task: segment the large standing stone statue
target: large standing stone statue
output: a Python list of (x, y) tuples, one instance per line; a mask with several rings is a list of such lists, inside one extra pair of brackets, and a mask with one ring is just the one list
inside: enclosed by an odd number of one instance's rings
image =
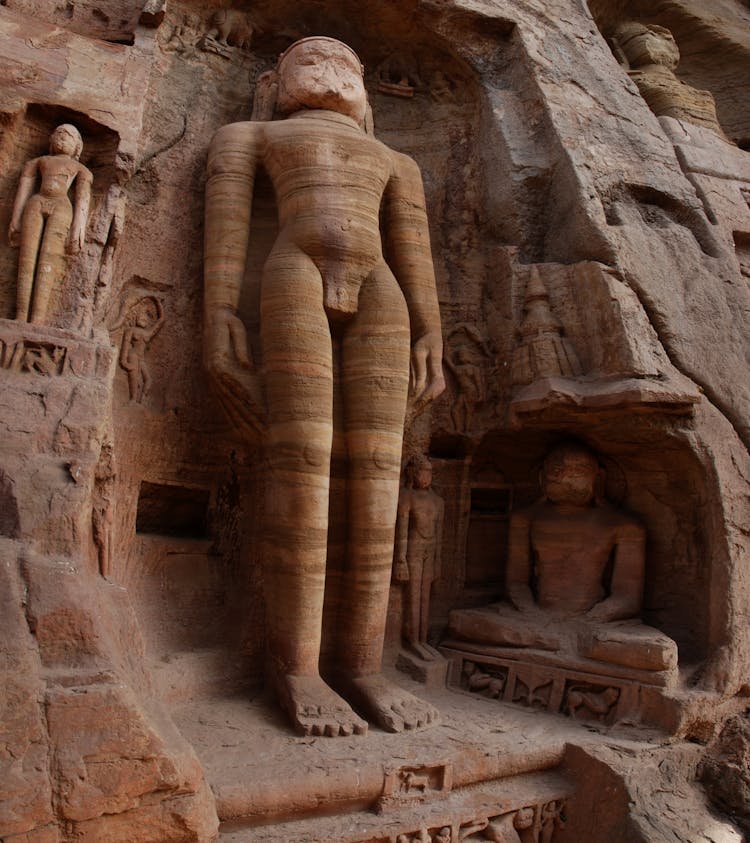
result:
[(499, 603), (480, 610), (456, 610), (451, 613), (450, 630), (458, 638), (508, 648), (523, 648), (560, 652), (574, 659), (581, 657), (647, 671), (665, 671), (675, 667), (677, 659), (676, 645), (668, 636), (638, 621), (642, 605), (645, 564), (645, 530), (635, 519), (611, 506), (600, 494), (602, 471), (594, 454), (582, 446), (570, 444), (554, 448), (545, 459), (541, 475), (542, 498), (529, 508), (514, 513), (511, 519), (506, 586), (509, 603)]
[[(81, 135), (75, 127), (69, 124), (62, 124), (55, 129), (50, 138), (50, 154), (30, 160), (24, 167), (15, 199), (9, 231), (9, 240), (12, 246), (20, 246), (18, 277), (16, 320), (44, 323), (52, 288), (61, 280), (64, 273), (66, 252), (77, 253), (83, 246), (89, 209), (92, 173), (78, 161), (83, 146)], [(68, 197), (68, 192), (75, 183), (75, 201), (73, 207)], [(33, 193), (38, 177), (40, 181), (39, 192)]]
[[(348, 535), (346, 590), (339, 623), (347, 641), (337, 657), (337, 688), (366, 718), (393, 732), (432, 722), (436, 711), (382, 678), (381, 667), (398, 497), (402, 439), (411, 364), (414, 406), (420, 407), (443, 391), (441, 330), (421, 177), (414, 161), (389, 149), (364, 131), (367, 102), (360, 60), (343, 42), (316, 36), (296, 42), (279, 58), (276, 111), (286, 120), (230, 124), (216, 133), (209, 154), (206, 211), (205, 282), (205, 333), (207, 364), (228, 412), (245, 431), (263, 432), (267, 452), (268, 476), (264, 561), (269, 646), (277, 696), (298, 729), (307, 734), (344, 735), (366, 731), (366, 724), (318, 675), (326, 565), (331, 452), (334, 433), (345, 443), (347, 463)], [(244, 327), (237, 315), (248, 244), (254, 177), (259, 166), (268, 173), (277, 199), (280, 232), (263, 270), (260, 302), (262, 362), (256, 367), (249, 362)], [(334, 428), (334, 375), (341, 385), (341, 409)], [(386, 243), (381, 242), (381, 207)]]

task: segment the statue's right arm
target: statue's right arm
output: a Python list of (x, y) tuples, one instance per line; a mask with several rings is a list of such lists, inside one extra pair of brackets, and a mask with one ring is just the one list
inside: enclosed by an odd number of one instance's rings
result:
[(245, 328), (238, 314), (249, 236), (253, 189), (264, 130), (259, 124), (246, 122), (229, 125), (219, 130), (211, 143), (208, 160), (206, 195), (204, 262), (204, 344), (205, 364), (218, 389), (220, 399), (228, 414), (239, 428), (261, 431), (263, 426), (264, 406), (261, 387), (256, 373), (251, 371)]
[(38, 170), (39, 159), (35, 158), (26, 163), (22, 172), (14, 203), (8, 235), (10, 246), (19, 246), (23, 212), (27, 202), (34, 191)]
[(522, 611), (535, 609), (536, 605), (530, 585), (531, 565), (530, 538), (531, 522), (532, 514), (527, 510), (522, 510), (512, 514), (510, 522), (506, 579), (506, 586), (508, 598), (515, 608)]
[(260, 132), (257, 125), (247, 122), (225, 126), (216, 133), (209, 149), (206, 191), (204, 259), (204, 302), (206, 314), (212, 316), (224, 309), (236, 314), (240, 297), (249, 235), (253, 189), (260, 145)]

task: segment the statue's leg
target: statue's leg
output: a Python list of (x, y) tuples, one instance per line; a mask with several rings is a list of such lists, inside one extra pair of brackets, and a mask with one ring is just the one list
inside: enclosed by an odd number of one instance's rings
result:
[(38, 259), (30, 322), (41, 323), (45, 321), (50, 296), (53, 286), (63, 277), (65, 269), (65, 248), (72, 220), (72, 211), (69, 201), (66, 199), (57, 205), (47, 218)]
[(410, 351), (409, 316), (403, 295), (387, 265), (382, 264), (362, 283), (357, 314), (347, 328), (342, 343), (341, 377), (344, 396), (344, 420), (349, 461), (348, 508), (349, 535), (346, 588), (341, 626), (344, 636), (339, 657), (339, 681), (347, 697), (369, 719), (392, 732), (432, 722), (438, 715), (434, 709), (385, 679), (381, 673), (382, 658), (391, 573), (399, 487), (403, 430), (408, 388)]
[(432, 585), (435, 579), (433, 571), (433, 561), (436, 550), (434, 542), (425, 542), (422, 551), (422, 558), (419, 594), (419, 650), (422, 658), (428, 661), (441, 658), (439, 652), (427, 643), (429, 624), (429, 610), (431, 597)]
[(264, 522), (264, 570), (267, 626), (272, 676), (279, 699), (298, 730), (306, 734), (341, 735), (366, 732), (366, 724), (318, 676), (326, 566), (333, 393), (330, 327), (322, 305), (322, 280), (312, 260), (297, 250), (276, 248), (264, 267), (261, 297), (261, 334), (268, 409), (267, 458), (268, 476)]
[(30, 317), (30, 305), (36, 266), (44, 223), (44, 218), (41, 210), (40, 199), (36, 196), (32, 196), (28, 201), (23, 213), (20, 239), (17, 294), (16, 320), (29, 321)]

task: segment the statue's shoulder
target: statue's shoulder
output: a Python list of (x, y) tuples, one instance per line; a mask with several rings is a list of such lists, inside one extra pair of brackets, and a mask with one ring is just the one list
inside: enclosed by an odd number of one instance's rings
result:
[(627, 511), (617, 507), (608, 501), (603, 501), (597, 505), (595, 510), (598, 518), (604, 521), (619, 531), (635, 535), (646, 532), (642, 523), (633, 515)]
[(380, 141), (377, 141), (382, 147), (388, 151), (394, 166), (394, 170), (397, 174), (401, 173), (422, 175), (416, 162), (411, 156), (393, 149)]

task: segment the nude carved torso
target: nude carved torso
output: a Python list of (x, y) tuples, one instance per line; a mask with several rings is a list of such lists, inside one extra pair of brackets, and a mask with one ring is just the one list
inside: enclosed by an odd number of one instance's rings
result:
[[(566, 511), (543, 503), (535, 507), (530, 530), (530, 540), (537, 590), (537, 603), (541, 609), (575, 615), (585, 613), (605, 597), (603, 581), (606, 568), (612, 554), (628, 527), (637, 530), (613, 510), (602, 508)], [(545, 560), (543, 565), (536, 564), (538, 559)]]
[[(263, 140), (260, 163), (267, 171), (275, 191), (281, 229), (274, 251), (296, 249), (311, 258), (322, 277), (325, 307), (328, 313), (356, 313), (359, 292), (362, 282), (383, 259), (379, 221), (379, 211), (384, 191), (393, 169), (393, 154), (380, 142), (363, 134), (358, 128), (335, 120), (326, 121), (292, 117), (284, 121), (262, 124)], [(299, 139), (303, 119), (309, 143), (301, 146)]]
[(411, 491), (416, 499), (412, 504), (410, 512), (411, 522), (410, 527), (426, 542), (434, 541), (437, 537), (438, 516), (442, 513), (442, 500), (432, 492)]

